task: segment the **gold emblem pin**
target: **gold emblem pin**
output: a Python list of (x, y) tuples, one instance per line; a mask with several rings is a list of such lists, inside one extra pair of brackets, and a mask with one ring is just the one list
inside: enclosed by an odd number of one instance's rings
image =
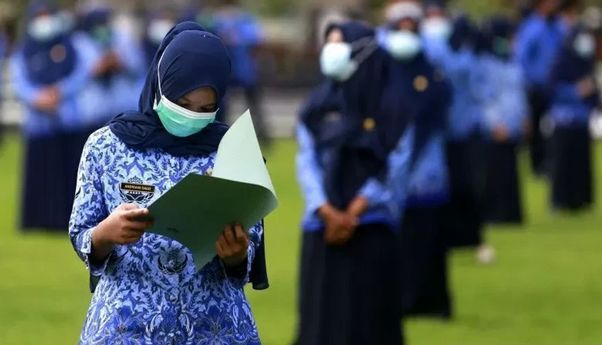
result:
[(67, 52), (65, 46), (61, 44), (56, 44), (51, 48), (50, 52), (50, 56), (51, 60), (55, 63), (59, 63), (64, 61), (67, 55)]
[(370, 117), (369, 117), (364, 120), (363, 125), (365, 131), (371, 131), (376, 127), (376, 123), (374, 119)]
[(415, 90), (420, 91), (418, 92), (423, 92), (428, 88), (429, 84), (429, 82), (427, 78), (421, 75), (416, 77), (413, 82)]

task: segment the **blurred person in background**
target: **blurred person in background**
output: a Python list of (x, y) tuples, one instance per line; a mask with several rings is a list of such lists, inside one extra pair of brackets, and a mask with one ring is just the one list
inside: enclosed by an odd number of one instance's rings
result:
[(0, 144), (2, 143), (5, 127), (4, 121), (5, 116), (3, 111), (4, 97), (3, 86), (5, 66), (5, 60), (7, 55), (8, 47), (8, 39), (4, 30), (4, 23), (0, 22)]
[(562, 36), (555, 16), (558, 5), (558, 0), (533, 0), (530, 13), (521, 25), (517, 33), (516, 42), (516, 57), (521, 66), (525, 78), (530, 108), (530, 124), (529, 145), (531, 165), (533, 172), (538, 175), (546, 173), (547, 160), (545, 146), (545, 139), (542, 132), (541, 120), (549, 109), (550, 101), (547, 91), (547, 84), (562, 41)]
[(388, 73), (388, 56), (376, 43), (374, 30), (363, 23), (349, 21), (327, 26), (320, 59), (321, 70), (326, 80), (312, 91), (301, 110), (297, 133), (299, 148), (297, 156), (297, 175), (306, 202), (303, 229), (300, 275), (298, 344), (320, 345), (353, 344), (402, 344), (402, 330), (399, 316), (396, 237), (398, 210), (387, 182), (389, 157), (398, 141), (387, 142), (386, 138), (392, 138), (391, 131), (398, 132), (381, 110), (383, 93)]
[(73, 182), (84, 141), (81, 133), (83, 125), (77, 105), (76, 97), (87, 81), (86, 65), (58, 9), (49, 2), (43, 1), (34, 1), (28, 7), (25, 22), (25, 32), (11, 60), (12, 83), (18, 98), (25, 107), (25, 116), (23, 128), (25, 139), (25, 160), (23, 188), (21, 225), (23, 229), (54, 229), (64, 231), (67, 226), (75, 188)]
[(445, 212), (448, 242), (451, 247), (478, 247), (477, 255), (482, 262), (490, 262), (493, 250), (483, 243), (482, 235), (483, 221), (482, 193), (484, 188), (482, 138), (480, 130), (483, 113), (482, 105), (475, 92), (474, 75), (478, 73), (479, 66), (476, 62), (475, 48), (478, 35), (477, 30), (468, 17), (460, 16), (453, 22), (447, 16), (446, 8), (443, 1), (429, 0), (424, 2), (425, 10), (425, 17), (421, 25), (421, 32), (427, 57), (443, 74), (451, 83), (452, 97), (447, 117), (446, 150), (450, 182), (450, 199)]
[(551, 98), (549, 113), (553, 126), (553, 132), (551, 140), (551, 178), (552, 182), (551, 201), (554, 210), (576, 210), (590, 207), (593, 201), (592, 153), (588, 119), (600, 101), (595, 77), (596, 51), (596, 43), (594, 37), (579, 21), (581, 2), (577, 0), (563, 0), (561, 3), (559, 24), (564, 37), (561, 49), (552, 69)]
[(137, 95), (140, 90), (140, 80), (145, 74), (147, 70), (139, 43), (125, 30), (114, 24), (113, 19), (113, 10), (99, 5), (81, 8), (78, 20), (78, 30), (74, 36), (78, 43), (81, 55), (86, 62), (89, 76), (89, 81), (78, 95), (78, 103), (80, 115), (88, 127), (88, 135), (105, 124), (116, 114), (137, 108)]
[[(248, 106), (251, 112), (258, 137), (264, 143), (269, 143), (269, 135), (261, 100), (261, 93), (257, 62), (257, 52), (263, 41), (261, 28), (255, 17), (250, 13), (244, 10), (239, 0), (227, 0), (221, 2), (221, 5), (214, 14), (210, 25), (213, 32), (223, 39), (229, 51), (233, 63), (232, 77), (230, 88), (241, 88)], [(227, 99), (220, 113), (220, 119), (224, 119), (227, 115)]]
[[(424, 53), (419, 31), (422, 12), (421, 4), (415, 0), (392, 3), (395, 8), (388, 9), (388, 23), (383, 27), (382, 44), (392, 58), (389, 79), (383, 100), (385, 112), (395, 119), (410, 118), (410, 128), (406, 134), (411, 152), (409, 176), (403, 180), (406, 200), (400, 233), (401, 279), (401, 309), (403, 316), (430, 316), (448, 318), (452, 315), (447, 270), (447, 249), (442, 211), (449, 199), (449, 188), (445, 150), (445, 126), (450, 97), (449, 85), (428, 61)], [(398, 130), (402, 130), (404, 126), (397, 125)]]
[(164, 37), (178, 21), (177, 18), (177, 13), (175, 9), (167, 6), (165, 6), (159, 9), (148, 11), (144, 19), (144, 29), (142, 39), (142, 44), (144, 56), (144, 62), (146, 67), (151, 69), (151, 63)]
[(483, 105), (484, 116), (482, 129), (484, 133), (486, 170), (485, 177), (485, 220), (490, 223), (522, 223), (523, 217), (517, 158), (518, 146), (525, 136), (528, 118), (528, 106), (521, 67), (513, 57), (513, 42), (515, 26), (511, 18), (496, 16), (487, 20), (483, 30), (484, 48), (477, 58), (477, 62), (480, 66), (474, 90)]

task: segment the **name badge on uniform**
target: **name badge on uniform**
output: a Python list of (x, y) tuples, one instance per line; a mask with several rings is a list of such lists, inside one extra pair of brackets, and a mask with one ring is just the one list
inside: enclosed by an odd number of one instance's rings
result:
[(154, 195), (155, 191), (155, 186), (151, 185), (143, 184), (139, 178), (133, 178), (125, 182), (120, 182), (120, 194), (123, 200), (128, 203), (145, 203), (151, 200)]

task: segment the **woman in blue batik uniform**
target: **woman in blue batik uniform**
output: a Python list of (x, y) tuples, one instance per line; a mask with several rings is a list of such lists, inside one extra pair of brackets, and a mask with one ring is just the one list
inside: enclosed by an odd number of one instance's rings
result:
[(426, 59), (419, 34), (419, 27), (421, 12), (418, 4), (403, 3), (405, 7), (405, 13), (398, 12), (398, 20), (390, 23), (382, 43), (393, 58), (388, 86), (385, 91), (384, 103), (387, 110), (395, 117), (410, 116), (412, 123), (406, 136), (412, 148), (409, 177), (406, 189), (407, 196), (401, 229), (400, 241), (402, 297), (402, 311), (404, 316), (434, 316), (448, 318), (451, 314), (451, 305), (447, 282), (447, 251), (445, 241), (444, 225), (441, 216), (443, 207), (448, 202), (449, 190), (445, 150), (445, 122), (450, 95), (449, 87)]
[(25, 138), (25, 170), (23, 186), (22, 209), (22, 229), (54, 229), (63, 231), (67, 227), (75, 188), (74, 181), (81, 151), (87, 136), (82, 135), (82, 125), (76, 102), (77, 92), (85, 85), (86, 77), (84, 63), (76, 48), (71, 35), (67, 30), (57, 9), (44, 2), (34, 2), (28, 7), (27, 28), (24, 39), (18, 46), (11, 62), (12, 82), (17, 96), (25, 106), (25, 116), (23, 129)]
[(326, 32), (326, 42), (321, 53), (321, 69), (327, 78), (310, 96), (300, 113), (300, 122), (297, 129), (299, 148), (297, 163), (298, 178), (305, 197), (306, 205), (301, 259), (298, 344), (402, 344), (401, 324), (399, 320), (395, 231), (398, 210), (394, 204), (391, 191), (387, 186), (388, 157), (398, 140), (385, 141), (393, 127), (380, 109), (382, 94), (386, 76), (387, 55), (377, 46), (372, 28), (356, 22), (329, 25)]
[(486, 43), (484, 45), (485, 51), (478, 56), (479, 69), (480, 73), (476, 78), (475, 92), (479, 95), (480, 102), (483, 106), (484, 114), (482, 130), (486, 139), (485, 145), (486, 176), (484, 198), (484, 214), (486, 222), (495, 223), (521, 223), (523, 216), (517, 160), (517, 149), (525, 134), (529, 111), (521, 66), (514, 60), (512, 51), (514, 31), (514, 25), (510, 19), (503, 17), (495, 17), (489, 19), (483, 31)]
[[(243, 290), (253, 263), (258, 258), (263, 227), (259, 224), (245, 232), (240, 225), (228, 225), (215, 244), (219, 255), (203, 267), (195, 267), (189, 250), (173, 240), (144, 231), (151, 226), (147, 206), (190, 173), (206, 174), (213, 168), (216, 149), (227, 127), (213, 120), (229, 79), (230, 63), (226, 50), (220, 39), (191, 21), (177, 25), (168, 33), (156, 55), (140, 99), (138, 111), (123, 113), (114, 118), (108, 127), (104, 127), (91, 135), (83, 151), (77, 182), (77, 191), (70, 223), (70, 238), (77, 253), (89, 269), (92, 277), (99, 278), (80, 338), (80, 344), (111, 344), (115, 343), (158, 344), (260, 344), (255, 323)], [(123, 187), (123, 182), (146, 185), (148, 190), (141, 199)]]
[(596, 45), (593, 37), (578, 21), (578, 1), (567, 1), (562, 2), (560, 22), (566, 38), (553, 70), (551, 97), (551, 106), (549, 112), (554, 128), (551, 140), (551, 175), (552, 185), (551, 200), (553, 208), (573, 210), (590, 207), (593, 201), (591, 138), (589, 132), (589, 117), (599, 102), (598, 90), (596, 86), (595, 75), (595, 50)]

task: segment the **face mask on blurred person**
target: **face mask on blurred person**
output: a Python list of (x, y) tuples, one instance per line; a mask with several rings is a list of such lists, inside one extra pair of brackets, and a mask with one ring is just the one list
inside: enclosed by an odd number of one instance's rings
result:
[(149, 24), (147, 35), (150, 40), (157, 45), (161, 43), (163, 39), (175, 24), (171, 20), (165, 19), (158, 19), (153, 21)]
[(159, 68), (162, 58), (161, 58), (157, 68), (158, 82), (158, 86), (160, 97), (160, 101), (155, 100), (154, 109), (165, 129), (171, 134), (178, 137), (187, 137), (199, 132), (214, 121), (218, 110), (211, 112), (195, 112), (181, 106), (169, 100), (162, 92)]
[(590, 58), (594, 55), (596, 47), (596, 43), (591, 34), (584, 33), (577, 36), (574, 43), (574, 48), (578, 55), (583, 58)]
[[(325, 44), (322, 50), (320, 58), (320, 64), (322, 73), (326, 76), (334, 79), (338, 81), (347, 81), (355, 72), (361, 63), (366, 59), (377, 49), (377, 45), (372, 38), (364, 38), (350, 44), (343, 42), (330, 42)], [(358, 51), (355, 57), (351, 58), (354, 51)]]
[(28, 27), (28, 32), (30, 36), (39, 41), (48, 41), (53, 39), (60, 35), (64, 32), (64, 26), (59, 17), (54, 15), (43, 15), (35, 18), (31, 21)]
[(448, 19), (441, 17), (434, 18), (425, 19), (421, 25), (421, 31), (424, 36), (428, 38), (435, 39), (444, 40), (449, 39), (452, 33), (452, 26)]
[(105, 46), (107, 46), (111, 44), (112, 38), (112, 30), (110, 26), (108, 25), (100, 25), (96, 27), (92, 30), (92, 35), (96, 41)]
[(386, 48), (393, 57), (398, 60), (408, 60), (414, 58), (421, 51), (422, 47), (420, 37), (416, 33), (405, 30), (391, 32), (387, 35), (386, 44)]

